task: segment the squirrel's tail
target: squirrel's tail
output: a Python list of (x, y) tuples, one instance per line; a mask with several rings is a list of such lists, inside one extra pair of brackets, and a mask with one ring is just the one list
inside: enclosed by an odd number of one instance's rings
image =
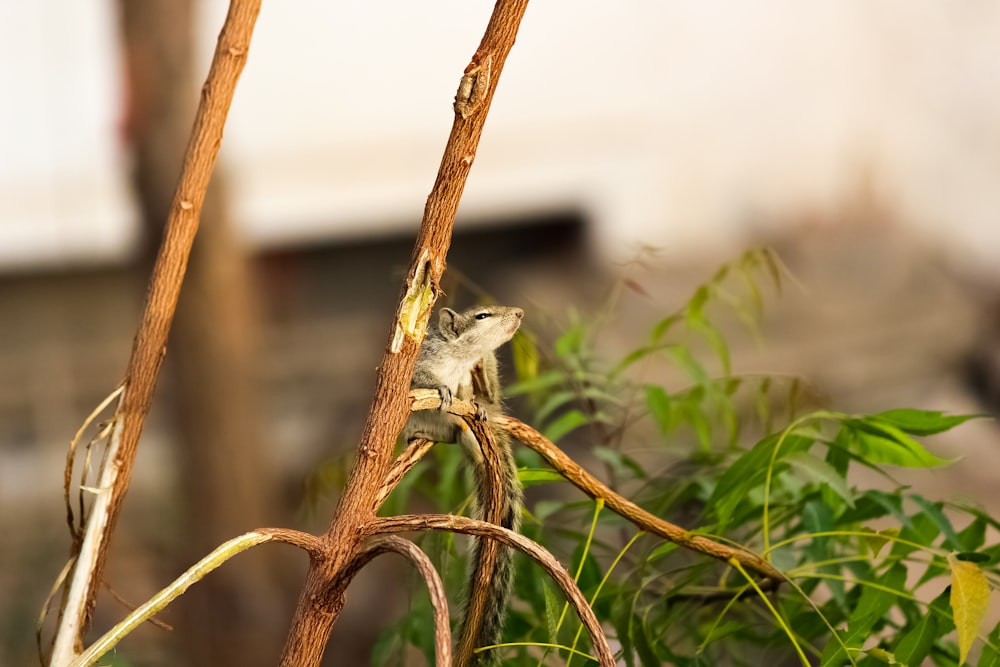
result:
[[(454, 663), (454, 667), (467, 667), (499, 664), (498, 653), (493, 651), (474, 653), (475, 648), (499, 643), (513, 585), (514, 569), (512, 550), (493, 539), (477, 537), (462, 624)], [(484, 461), (491, 458), (499, 463), (499, 470), (492, 470), (488, 463), (481, 462), (474, 466), (478, 507), (477, 518), (515, 531), (519, 529), (524, 498), (510, 444), (509, 436), (498, 429), (491, 431), (496, 442), (496, 457), (484, 456)]]

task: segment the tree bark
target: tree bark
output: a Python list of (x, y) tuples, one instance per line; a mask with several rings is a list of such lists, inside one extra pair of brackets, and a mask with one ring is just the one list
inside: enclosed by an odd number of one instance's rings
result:
[[(255, 526), (279, 523), (273, 467), (266, 464), (263, 445), (258, 374), (258, 323), (248, 255), (238, 240), (226, 204), (223, 174), (215, 174), (202, 211), (200, 236), (189, 260), (186, 288), (179, 302), (167, 366), (172, 380), (176, 448), (185, 541), (174, 555), (171, 571), (182, 570), (227, 538)], [(193, 67), (193, 2), (189, 0), (120, 0), (120, 7), (127, 71), (128, 109), (123, 126), (134, 154), (133, 179), (148, 240), (160, 238), (169, 211), (197, 99)], [(256, 629), (278, 623), (283, 606), (271, 565), (280, 555), (273, 550), (261, 550), (252, 556), (235, 560), (183, 596), (176, 626), (186, 665), (248, 664), (268, 664), (280, 647), (280, 639)]]
[(391, 467), (394, 443), (409, 413), (408, 387), (430, 314), (438, 294), (458, 207), (498, 81), (527, 5), (527, 0), (498, 0), (481, 42), (461, 78), (455, 101), (455, 117), (436, 180), (425, 206), (424, 215), (378, 376), (374, 395), (349, 481), (329, 528), (322, 537), (328, 548), (323, 556), (311, 560), (309, 571), (292, 621), (281, 662), (282, 667), (313, 667), (319, 664), (331, 630), (345, 602), (345, 586), (336, 584), (339, 573), (347, 567), (362, 546), (364, 526), (374, 519), (379, 506), (379, 492)]

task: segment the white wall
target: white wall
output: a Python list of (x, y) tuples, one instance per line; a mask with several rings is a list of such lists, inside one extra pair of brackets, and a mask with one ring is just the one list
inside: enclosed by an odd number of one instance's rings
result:
[[(680, 253), (748, 242), (761, 223), (798, 212), (833, 207), (857, 188), (863, 172), (915, 230), (967, 260), (991, 268), (1000, 233), (1000, 4), (988, 1), (854, 0), (659, 1), (536, 0), (529, 9), (500, 87), (461, 210), (468, 219), (574, 207), (590, 215), (600, 247), (615, 255), (644, 240)], [(301, 0), (265, 3), (224, 142), (223, 163), (232, 172), (236, 210), (242, 227), (255, 244), (274, 244), (414, 228), (433, 179), (451, 120), (450, 103), (462, 70), (475, 48), (492, 5), (459, 0), (428, 3)], [(121, 257), (134, 239), (134, 213), (126, 193), (123, 151), (115, 134), (119, 104), (114, 14), (109, 0), (43, 0), (0, 4), (0, 128), (0, 266)], [(203, 59), (206, 64), (226, 6), (217, 0), (205, 4)]]

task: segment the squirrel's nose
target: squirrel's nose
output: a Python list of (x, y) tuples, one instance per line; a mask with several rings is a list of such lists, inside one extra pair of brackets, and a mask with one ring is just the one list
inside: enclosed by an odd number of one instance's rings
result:
[(518, 319), (522, 318), (524, 314), (523, 310), (519, 308), (514, 308), (513, 313)]

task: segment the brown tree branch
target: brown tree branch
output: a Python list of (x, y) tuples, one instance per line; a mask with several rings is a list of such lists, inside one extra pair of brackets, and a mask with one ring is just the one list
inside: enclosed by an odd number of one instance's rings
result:
[(377, 517), (364, 527), (364, 534), (375, 535), (412, 531), (434, 531), (457, 532), (490, 539), (521, 551), (541, 565), (562, 590), (568, 601), (577, 613), (591, 637), (592, 644), (602, 667), (613, 667), (615, 663), (613, 654), (598, 620), (573, 578), (558, 560), (542, 546), (518, 533), (487, 522), (453, 515), (429, 514), (425, 515), (405, 515), (390, 517)]
[(338, 574), (361, 548), (361, 528), (375, 517), (382, 487), (390, 468), (393, 445), (409, 414), (407, 391), (418, 351), (437, 295), (458, 205), (479, 144), (485, 121), (500, 75), (527, 6), (527, 0), (498, 0), (481, 42), (459, 84), (454, 121), (436, 179), (425, 206), (424, 215), (378, 377), (374, 395), (348, 484), (328, 529), (322, 537), (328, 549), (322, 558), (311, 558), (309, 571), (293, 618), (281, 660), (282, 667), (313, 667), (319, 663), (331, 630), (344, 603), (344, 586), (336, 585)]
[(69, 604), (62, 610), (52, 663), (60, 665), (80, 647), (91, 616), (107, 559), (108, 548), (129, 483), (140, 437), (166, 347), (167, 339), (205, 195), (221, 142), (224, 124), (239, 76), (245, 64), (252, 32), (260, 7), (260, 0), (232, 0), (202, 92), (184, 162), (151, 280), (144, 310), (126, 371), (124, 387), (115, 415), (115, 428), (110, 437), (109, 461), (102, 472), (99, 502), (95, 504), (70, 585)]
[(784, 575), (762, 557), (746, 549), (736, 548), (690, 532), (681, 527), (659, 518), (618, 494), (589, 473), (536, 430), (512, 417), (501, 417), (495, 420), (497, 425), (506, 430), (515, 438), (542, 456), (553, 468), (590, 497), (603, 499), (607, 507), (643, 530), (688, 549), (699, 552), (725, 562), (733, 559), (768, 579), (770, 586), (775, 586), (785, 579)]
[(434, 442), (426, 439), (416, 438), (409, 443), (404, 451), (394, 461), (385, 481), (378, 492), (377, 502), (380, 507), (402, 479), (423, 457), (433, 446)]
[[(589, 473), (550, 441), (534, 429), (515, 418), (499, 415), (491, 423), (505, 430), (518, 440), (541, 455), (555, 470), (590, 497), (603, 499), (607, 507), (643, 530), (686, 548), (726, 562), (734, 558), (747, 568), (765, 577), (762, 587), (767, 588), (776, 586), (785, 579), (784, 575), (762, 557), (746, 549), (736, 548), (693, 533), (653, 515), (620, 495)], [(411, 394), (413, 410), (434, 409), (440, 407), (440, 398), (436, 390), (414, 390)], [(471, 420), (475, 414), (475, 408), (470, 402), (455, 400), (448, 411)]]
[(447, 600), (443, 584), (437, 571), (427, 555), (413, 542), (395, 535), (384, 535), (372, 539), (339, 574), (335, 585), (346, 587), (357, 573), (375, 557), (387, 552), (398, 553), (411, 561), (426, 583), (432, 606), (435, 626), (435, 651), (436, 665), (451, 666), (451, 640), (450, 621)]

